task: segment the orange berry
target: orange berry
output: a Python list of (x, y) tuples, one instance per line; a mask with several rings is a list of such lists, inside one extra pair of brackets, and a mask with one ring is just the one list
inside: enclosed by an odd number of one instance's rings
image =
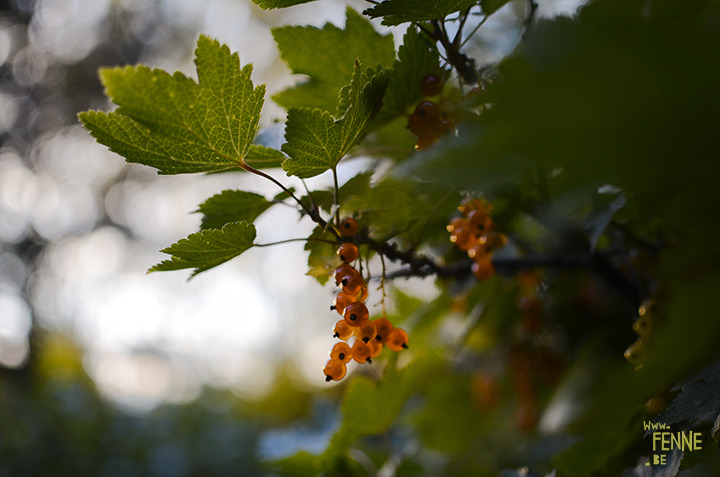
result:
[(367, 300), (368, 296), (368, 290), (366, 286), (363, 286), (361, 291), (359, 301), (365, 302)]
[(485, 246), (489, 251), (504, 247), (507, 242), (507, 236), (503, 234), (494, 232), (488, 232), (488, 233), (479, 238), (479, 243)]
[(357, 338), (367, 343), (371, 340), (374, 339), (377, 334), (375, 325), (372, 321), (368, 320), (364, 322), (358, 327), (355, 327), (354, 333)]
[(359, 226), (357, 222), (352, 218), (348, 217), (341, 221), (340, 226), (340, 233), (344, 236), (349, 237), (354, 235), (358, 232)]
[(366, 362), (371, 363), (371, 356), (372, 350), (368, 344), (360, 340), (356, 340), (352, 347), (352, 357), (356, 362), (360, 363), (364, 363)]
[(394, 328), (394, 327), (390, 321), (384, 318), (374, 319), (373, 321), (376, 327), (376, 333), (375, 341), (382, 343), (387, 343), (390, 334)]
[(454, 135), (456, 130), (454, 122), (448, 119), (442, 119), (434, 129), (434, 135), (437, 137), (450, 136)]
[(432, 123), (434, 124), (440, 119), (441, 115), (441, 111), (439, 107), (434, 103), (430, 101), (421, 101), (416, 107), (414, 114), (416, 114), (422, 118), (428, 123)]
[(449, 224), (446, 228), (451, 233), (455, 231), (456, 230), (464, 228), (468, 228), (468, 224), (465, 218), (460, 217), (456, 217), (451, 220)]
[(390, 349), (397, 352), (403, 349), (407, 349), (408, 337), (407, 333), (403, 330), (399, 328), (394, 328), (392, 332), (388, 335), (387, 345)]
[(336, 285), (339, 285), (342, 280), (346, 277), (360, 274), (351, 265), (344, 263), (336, 269), (334, 274)]
[(338, 359), (344, 363), (348, 363), (352, 358), (352, 352), (351, 348), (347, 343), (343, 342), (339, 342), (334, 345), (330, 353), (330, 359)]
[(472, 270), (474, 274), (478, 280), (486, 280), (490, 278), (494, 275), (495, 271), (494, 267), (490, 258), (486, 255), (479, 260), (474, 262), (472, 266)]
[(348, 325), (354, 327), (358, 327), (363, 323), (368, 320), (369, 313), (367, 307), (363, 303), (359, 302), (354, 302), (347, 306), (344, 314), (344, 318)]
[(356, 275), (348, 276), (341, 279), (342, 289), (344, 293), (355, 296), (360, 292), (364, 285), (364, 280), (358, 272)]
[(346, 307), (350, 304), (357, 301), (355, 297), (347, 294), (343, 292), (339, 292), (336, 296), (331, 307), (331, 309), (335, 310), (342, 316)]
[(334, 335), (332, 336), (342, 340), (346, 340), (350, 338), (353, 333), (353, 328), (344, 320), (346, 319), (342, 319), (335, 323), (334, 330)]
[(384, 347), (383, 343), (381, 343), (373, 339), (368, 342), (368, 344), (371, 348), (372, 352), (371, 353), (371, 358), (375, 358), (380, 355)]
[(435, 125), (435, 122), (426, 120), (425, 117), (421, 116), (416, 113), (412, 113), (408, 118), (408, 128), (413, 135), (418, 136), (423, 136), (431, 134), (433, 126)]
[(484, 209), (477, 209), (469, 211), (467, 217), (467, 221), (470, 227), (476, 228), (482, 232), (486, 232), (490, 229), (492, 225), (492, 221), (489, 216), (488, 212)]
[(460, 228), (461, 229), (456, 229), (450, 237), (450, 241), (454, 243), (460, 250), (467, 251), (478, 243), (478, 238), (474, 236), (470, 229)]
[(415, 146), (415, 150), (422, 150), (436, 143), (438, 140), (436, 136), (432, 134), (423, 135), (419, 136)]
[(441, 77), (433, 74), (429, 74), (422, 78), (420, 85), (420, 90), (423, 95), (427, 97), (437, 96), (442, 90), (443, 86), (443, 81)]
[(324, 373), (328, 382), (332, 380), (338, 381), (342, 379), (346, 374), (347, 369), (345, 363), (338, 359), (329, 359), (326, 363), (323, 370)]
[(358, 256), (358, 248), (353, 243), (347, 242), (341, 245), (337, 251), (337, 254), (344, 263), (348, 263), (352, 262), (356, 260)]

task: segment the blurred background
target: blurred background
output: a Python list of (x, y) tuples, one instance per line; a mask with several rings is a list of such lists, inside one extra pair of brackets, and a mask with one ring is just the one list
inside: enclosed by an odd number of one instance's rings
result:
[[(334, 291), (305, 275), (307, 255), (300, 242), (253, 250), (223, 266), (188, 282), (188, 272), (145, 274), (148, 268), (166, 257), (159, 250), (199, 229), (200, 216), (192, 213), (203, 200), (229, 187), (276, 195), (273, 185), (239, 174), (158, 177), (152, 168), (128, 164), (96, 143), (78, 123), (76, 113), (90, 109), (111, 110), (98, 79), (99, 67), (141, 63), (194, 76), (193, 51), (199, 33), (214, 37), (240, 53), (242, 64), (254, 63), (253, 82), (267, 84), (268, 91), (261, 124), (271, 141), (281, 144), (283, 111), (268, 98), (296, 81), (280, 59), (269, 28), (280, 24), (343, 25), (347, 3), (362, 11), (367, 3), (324, 0), (283, 10), (263, 11), (247, 0), (16, 0), (0, 2), (0, 475), (184, 475), (267, 474), (258, 462), (291, 454), (300, 449), (321, 452), (337, 424), (337, 387), (322, 380), (321, 368), (334, 341), (330, 330), (337, 316), (328, 310)], [(509, 4), (486, 24), (470, 49), (480, 65), (494, 62), (514, 49), (520, 37), (524, 4)], [(259, 243), (309, 235), (313, 225), (290, 208), (274, 208), (257, 220)], [(575, 0), (539, 1), (538, 17), (572, 14), (580, 2)], [(436, 292), (432, 283), (398, 282), (404, 292), (429, 298)], [(360, 159), (339, 171), (342, 182), (369, 163)], [(322, 176), (310, 184), (316, 188), (330, 183)], [(403, 27), (390, 29), (399, 43)], [(293, 185), (279, 170), (274, 175)]]

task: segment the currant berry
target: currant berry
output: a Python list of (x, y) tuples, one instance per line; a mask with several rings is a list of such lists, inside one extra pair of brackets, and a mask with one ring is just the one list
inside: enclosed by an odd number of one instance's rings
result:
[(447, 227), (446, 226), (447, 231), (452, 233), (456, 230), (464, 228), (468, 228), (468, 224), (465, 218), (459, 217), (457, 217), (452, 219)]
[(364, 322), (359, 326), (355, 328), (354, 333), (357, 338), (367, 343), (371, 340), (373, 340), (377, 334), (375, 325), (372, 321), (368, 320)]
[(472, 270), (474, 274), (478, 280), (485, 280), (489, 279), (494, 275), (495, 271), (494, 267), (491, 260), (490, 260), (489, 256), (485, 255), (479, 261), (475, 261), (472, 266)]
[(343, 292), (347, 294), (355, 296), (360, 292), (364, 285), (364, 281), (361, 275), (358, 273), (357, 275), (344, 277), (341, 281), (342, 287)]
[(337, 251), (337, 254), (344, 263), (348, 263), (352, 262), (356, 260), (358, 256), (358, 247), (351, 243), (347, 242), (341, 245)]
[(334, 300), (333, 305), (330, 309), (335, 309), (341, 316), (344, 315), (344, 310), (348, 305), (357, 301), (355, 297), (347, 294), (343, 292), (337, 294)]
[(450, 241), (454, 243), (460, 250), (467, 251), (478, 243), (478, 239), (473, 234), (471, 230), (466, 228), (459, 228), (454, 231), (450, 237)]
[(403, 330), (399, 328), (394, 328), (392, 332), (388, 335), (387, 345), (390, 349), (397, 352), (408, 348), (408, 337), (407, 333)]
[(375, 358), (380, 355), (384, 347), (383, 343), (381, 343), (373, 339), (368, 342), (368, 344), (371, 348), (371, 358)]
[(436, 136), (432, 134), (424, 135), (419, 136), (416, 142), (415, 147), (416, 150), (421, 150), (425, 149), (438, 142), (438, 140)]
[(361, 291), (359, 301), (365, 302), (367, 300), (368, 296), (368, 290), (366, 286), (363, 286)]
[(492, 221), (489, 216), (486, 210), (482, 209), (476, 209), (470, 211), (467, 216), (467, 222), (470, 227), (476, 228), (484, 232), (490, 230), (492, 225)]
[(340, 233), (344, 236), (349, 237), (354, 235), (359, 231), (359, 226), (357, 222), (352, 218), (348, 217), (341, 221), (340, 226)]
[(417, 113), (414, 113), (409, 116), (408, 121), (408, 128), (413, 135), (420, 136), (424, 136), (431, 135), (433, 127), (437, 121), (430, 120), (429, 122), (424, 116), (422, 116)]
[(624, 356), (631, 364), (636, 365), (641, 364), (644, 359), (645, 351), (644, 347), (643, 342), (639, 339), (625, 351)]
[(339, 342), (334, 345), (330, 353), (330, 359), (338, 359), (344, 363), (348, 363), (352, 358), (352, 349), (347, 343), (343, 342)]
[(416, 114), (424, 120), (427, 124), (431, 124), (435, 125), (439, 120), (441, 116), (441, 111), (439, 107), (434, 103), (430, 101), (421, 101), (416, 107), (414, 114)]
[(343, 319), (342, 319), (335, 323), (334, 330), (334, 335), (332, 336), (342, 340), (346, 340), (350, 338), (353, 334), (353, 327), (347, 324), (347, 322)]
[(367, 307), (363, 303), (359, 302), (354, 302), (346, 307), (344, 315), (344, 318), (348, 325), (355, 327), (361, 326), (364, 322), (368, 320), (369, 314)]
[(338, 381), (342, 379), (346, 374), (347, 370), (346, 366), (344, 362), (338, 359), (331, 359), (326, 362), (323, 371), (328, 382), (332, 380)]
[(335, 271), (334, 275), (336, 283), (338, 286), (344, 278), (360, 274), (350, 265), (345, 263), (338, 267)]
[(443, 82), (442, 78), (438, 76), (433, 74), (429, 74), (424, 77), (421, 81), (420, 88), (422, 94), (427, 97), (437, 96), (442, 90), (443, 86)]
[(500, 248), (504, 247), (507, 243), (507, 236), (503, 234), (494, 232), (490, 232), (479, 238), (479, 243), (483, 245), (490, 251)]
[(376, 335), (375, 339), (376, 341), (384, 344), (387, 343), (390, 334), (394, 328), (394, 327), (390, 321), (384, 318), (380, 318), (373, 321), (376, 327)]
[(361, 363), (366, 363), (364, 362), (372, 363), (371, 358), (372, 350), (368, 344), (360, 340), (356, 340), (352, 347), (352, 357), (356, 362)]
[(454, 122), (448, 119), (442, 119), (436, 127), (435, 126), (434, 132), (436, 137), (450, 136), (454, 135), (456, 130)]

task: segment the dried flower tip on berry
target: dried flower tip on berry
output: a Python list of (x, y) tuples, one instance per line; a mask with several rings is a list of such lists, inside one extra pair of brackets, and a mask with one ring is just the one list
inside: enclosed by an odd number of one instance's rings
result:
[(352, 218), (345, 218), (340, 224), (340, 233), (344, 236), (349, 237), (354, 235), (359, 231), (359, 226), (357, 222)]
[(358, 247), (351, 243), (347, 242), (341, 245), (337, 251), (337, 254), (343, 262), (348, 263), (352, 262), (356, 260), (358, 256)]

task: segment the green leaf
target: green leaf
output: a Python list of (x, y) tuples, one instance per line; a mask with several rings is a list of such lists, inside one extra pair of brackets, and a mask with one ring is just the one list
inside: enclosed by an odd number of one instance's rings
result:
[(251, 247), (256, 235), (255, 226), (244, 221), (227, 224), (220, 229), (207, 229), (190, 235), (161, 251), (171, 255), (171, 259), (162, 262), (152, 267), (148, 272), (177, 270), (188, 268), (195, 268), (193, 276), (223, 263), (239, 255)]
[(382, 106), (382, 99), (393, 70), (381, 70), (370, 78), (362, 74), (359, 63), (356, 63), (355, 70), (348, 93), (349, 106), (341, 119), (336, 120), (327, 112), (316, 109), (291, 109), (288, 113), (285, 137), (287, 142), (281, 148), (291, 158), (283, 162), (283, 169), (290, 175), (294, 175), (304, 179), (313, 177), (335, 167), (348, 151), (363, 138), (367, 128)]
[(352, 9), (348, 7), (346, 24), (344, 30), (328, 23), (321, 29), (309, 26), (289, 26), (272, 29), (273, 35), (278, 45), (281, 57), (295, 74), (309, 75), (309, 81), (276, 94), (273, 98), (278, 104), (288, 109), (305, 107), (317, 108), (334, 113), (340, 89), (349, 83), (354, 73), (354, 66), (356, 59), (363, 65), (388, 67), (392, 66), (395, 58), (394, 43), (391, 35), (381, 35), (375, 31), (370, 22)]
[(250, 146), (249, 150), (245, 157), (246, 162), (253, 167), (258, 169), (269, 168), (274, 168), (281, 167), (282, 162), (287, 158), (282, 152), (272, 148), (254, 144)]
[(294, 455), (265, 464), (270, 470), (284, 476), (293, 477), (314, 477), (318, 475), (319, 471), (319, 457), (304, 451), (301, 451)]
[(453, 13), (465, 10), (477, 4), (477, 0), (386, 0), (378, 5), (363, 12), (373, 18), (380, 17), (384, 17), (382, 21), (382, 25), (396, 25), (407, 22), (429, 21), (434, 20), (441, 20)]
[[(684, 421), (695, 421), (712, 412), (717, 414), (720, 409), (720, 361), (715, 361), (711, 366), (684, 382), (674, 387), (673, 391), (681, 391), (665, 411), (660, 414), (653, 422), (657, 423), (664, 423), (668, 426)], [(648, 435), (653, 431), (649, 430), (644, 435)]]
[(311, 235), (305, 245), (304, 250), (309, 251), (308, 262), (309, 270), (306, 274), (313, 277), (323, 286), (328, 280), (333, 269), (340, 265), (336, 253), (337, 246), (332, 243), (327, 243), (319, 240), (334, 241), (334, 236), (320, 227), (316, 227)]
[[(84, 125), (99, 142), (125, 157), (128, 162), (135, 162), (158, 168), (161, 174), (170, 174), (217, 171), (237, 167), (251, 150), (251, 142), (257, 130), (265, 89), (264, 85), (253, 88), (251, 78), (252, 66), (248, 65), (241, 69), (237, 53), (231, 54), (227, 46), (222, 45), (202, 35), (197, 42), (196, 61), (199, 83), (177, 72), (173, 76), (163, 71), (142, 66), (102, 69), (100, 73), (108, 95), (119, 108), (113, 113), (86, 112), (79, 115)], [(254, 148), (254, 153), (265, 157), (271, 153)]]
[(403, 43), (398, 50), (398, 58), (394, 63), (393, 68), (394, 72), (389, 84), (387, 92), (383, 101), (383, 111), (393, 115), (404, 115), (411, 106), (413, 107), (421, 100), (423, 96), (420, 90), (420, 83), (423, 77), (431, 73), (437, 72), (439, 68), (439, 58), (437, 50), (413, 27), (409, 27), (404, 37)]
[(196, 212), (203, 213), (201, 229), (218, 229), (227, 223), (234, 222), (245, 221), (251, 223), (261, 214), (273, 204), (261, 195), (249, 192), (236, 190), (224, 190), (222, 193), (214, 195), (201, 204)]
[(510, 1), (508, 0), (479, 0), (484, 14), (489, 15), (493, 13), (502, 7)]
[(311, 2), (316, 0), (253, 0), (253, 3), (265, 10), (270, 10), (278, 8), (284, 8), (292, 6)]

